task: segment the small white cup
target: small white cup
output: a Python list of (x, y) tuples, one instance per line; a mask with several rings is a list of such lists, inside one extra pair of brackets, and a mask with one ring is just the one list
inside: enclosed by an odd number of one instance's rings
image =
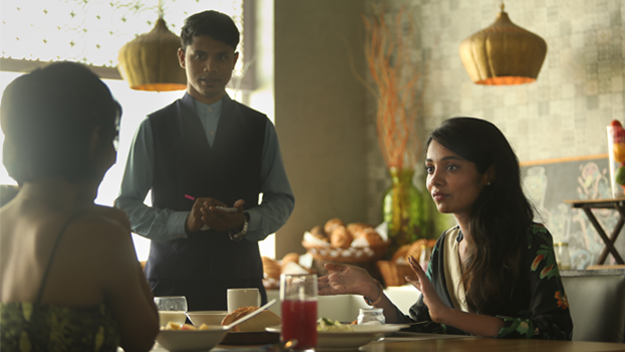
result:
[(241, 307), (252, 306), (259, 307), (261, 301), (260, 294), (258, 288), (239, 288), (235, 289), (227, 289), (227, 299), (228, 313), (230, 313)]

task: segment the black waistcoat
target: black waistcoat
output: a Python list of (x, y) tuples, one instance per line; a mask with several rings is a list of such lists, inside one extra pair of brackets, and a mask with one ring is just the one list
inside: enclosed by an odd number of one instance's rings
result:
[[(264, 141), (266, 116), (230, 99), (227, 95), (223, 98), (221, 114), (213, 146), (209, 145), (203, 126), (195, 110), (193, 98), (186, 93), (183, 98), (148, 116), (153, 131), (154, 153), (154, 174), (152, 190), (152, 205), (157, 208), (167, 208), (179, 211), (189, 211), (194, 203), (184, 195), (196, 197), (212, 197), (232, 206), (237, 199), (245, 199), (245, 209), (258, 205), (260, 186), (261, 157)], [(208, 230), (188, 234), (188, 238), (165, 241), (152, 241), (149, 257), (146, 267), (147, 279), (190, 280), (227, 280), (263, 278), (262, 265), (257, 242), (243, 240), (235, 242), (230, 239), (228, 233)]]

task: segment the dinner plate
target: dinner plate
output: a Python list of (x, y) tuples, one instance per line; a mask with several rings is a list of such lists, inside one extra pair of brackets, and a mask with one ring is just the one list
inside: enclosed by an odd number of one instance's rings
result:
[(220, 343), (222, 345), (262, 345), (279, 342), (280, 340), (280, 334), (272, 332), (228, 332)]
[[(316, 351), (333, 350), (345, 350), (345, 351), (358, 349), (358, 347), (365, 345), (374, 340), (380, 334), (390, 333), (398, 331), (403, 328), (408, 327), (408, 325), (394, 324), (388, 324), (384, 325), (350, 325), (355, 329), (352, 331), (318, 331)], [(276, 326), (265, 328), (270, 332), (281, 332), (281, 326)]]

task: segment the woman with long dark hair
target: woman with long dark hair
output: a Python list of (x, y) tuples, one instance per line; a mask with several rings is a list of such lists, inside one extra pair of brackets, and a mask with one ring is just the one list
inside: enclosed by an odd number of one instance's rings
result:
[(114, 164), (121, 108), (103, 82), (85, 66), (74, 63), (55, 63), (16, 78), (4, 91), (0, 108), (1, 125), (4, 135), (3, 162), (8, 172), (20, 185), (17, 195), (0, 209), (0, 350), (9, 351), (117, 351), (119, 345), (126, 351), (149, 351), (158, 332), (158, 315), (151, 292), (135, 253), (130, 233), (130, 222), (123, 211), (93, 204), (98, 187), (107, 170)]
[(453, 214), (458, 224), (441, 235), (434, 248), (426, 275), (413, 257), (408, 260), (416, 277), (406, 277), (421, 293), (416, 304), (411, 307), (409, 316), (404, 316), (383, 293), (381, 285), (371, 278), (364, 269), (348, 265), (326, 264), (330, 274), (319, 279), (319, 294), (362, 294), (370, 304), (383, 309), (388, 323), (426, 322), (420, 326), (423, 331), (496, 337), (554, 339), (571, 340), (573, 327), (564, 289), (555, 260), (552, 237), (545, 227), (533, 222), (533, 209), (522, 191), (518, 159), (503, 134), (490, 122), (474, 118), (460, 117), (447, 120), (430, 134), (426, 144), (427, 188), (440, 212)]

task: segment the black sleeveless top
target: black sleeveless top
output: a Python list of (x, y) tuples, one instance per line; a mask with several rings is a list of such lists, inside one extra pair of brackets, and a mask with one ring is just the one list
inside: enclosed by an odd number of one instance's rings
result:
[(50, 257), (46, 266), (35, 302), (16, 302), (0, 303), (0, 350), (7, 351), (33, 352), (38, 351), (117, 351), (120, 341), (120, 335), (119, 328), (110, 308), (105, 304), (82, 307), (76, 307), (42, 304), (41, 299), (45, 288), (45, 284), (58, 246), (67, 227), (78, 216), (74, 216), (67, 221), (62, 228), (54, 244)]

